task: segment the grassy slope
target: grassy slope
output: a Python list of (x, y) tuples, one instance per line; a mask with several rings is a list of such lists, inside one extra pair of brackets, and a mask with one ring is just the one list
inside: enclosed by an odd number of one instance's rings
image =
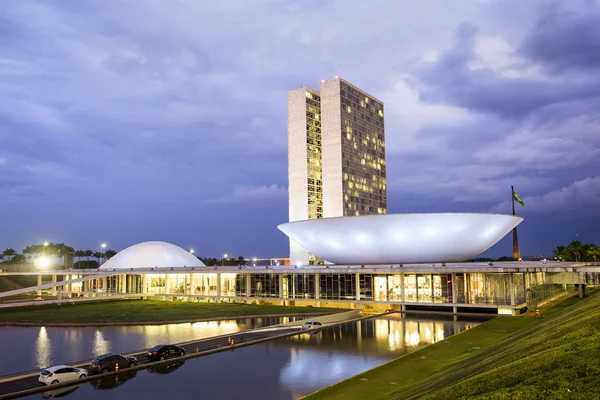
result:
[(179, 303), (144, 300), (122, 300), (58, 305), (46, 305), (27, 307), (19, 307), (0, 310), (0, 322), (73, 323), (96, 322), (140, 322), (189, 320), (206, 318), (229, 317), (241, 317), (251, 315), (265, 315), (286, 314), (339, 312), (344, 310), (307, 307), (290, 307), (259, 305), (250, 305), (219, 303)]
[[(485, 399), (594, 398), (600, 390), (600, 348), (600, 295), (595, 295), (579, 301), (574, 297), (543, 313), (543, 318), (521, 317), (499, 317), (468, 331), (452, 337), (310, 396), (309, 399), (410, 399), (415, 398), (444, 399), (467, 398)], [(477, 350), (468, 351), (474, 347), (481, 347)]]

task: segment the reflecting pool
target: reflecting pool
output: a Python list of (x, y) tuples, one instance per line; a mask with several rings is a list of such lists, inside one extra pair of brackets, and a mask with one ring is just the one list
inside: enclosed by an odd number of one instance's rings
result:
[[(147, 399), (179, 398), (293, 400), (364, 371), (478, 325), (480, 321), (458, 321), (412, 317), (401, 318), (398, 313), (383, 317), (360, 321), (326, 329), (312, 334), (308, 333), (215, 354), (169, 365), (108, 378), (73, 388), (60, 389), (61, 393), (46, 393), (45, 397), (63, 395), (62, 391), (72, 390), (65, 396), (75, 399), (134, 398), (142, 394)], [(39, 394), (28, 398), (40, 398)]]
[(149, 348), (162, 343), (177, 343), (214, 336), (291, 321), (294, 317), (266, 317), (261, 318), (229, 320), (176, 324), (137, 326), (99, 327), (0, 327), (0, 354), (4, 355), (0, 358), (0, 375), (4, 375), (63, 363), (87, 360), (102, 354), (134, 351)]

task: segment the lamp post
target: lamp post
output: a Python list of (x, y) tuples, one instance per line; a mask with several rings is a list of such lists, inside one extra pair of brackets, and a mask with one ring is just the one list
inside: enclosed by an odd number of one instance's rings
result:
[(49, 246), (49, 242), (44, 242), (43, 247), (43, 255), (45, 258), (45, 248)]
[(103, 259), (104, 250), (106, 247), (106, 243), (102, 243), (101, 246), (101, 260), (100, 265), (102, 265)]
[(189, 252), (192, 254), (194, 254), (194, 249), (190, 249)]
[(228, 256), (228, 255), (226, 252), (223, 256), (222, 262), (222, 266), (224, 266), (224, 261)]

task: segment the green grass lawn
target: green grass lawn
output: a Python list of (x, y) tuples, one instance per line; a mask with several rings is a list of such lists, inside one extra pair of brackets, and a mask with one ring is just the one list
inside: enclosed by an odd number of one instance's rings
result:
[(252, 315), (269, 315), (310, 313), (314, 314), (345, 311), (340, 309), (317, 308), (311, 307), (289, 307), (265, 305), (252, 305), (221, 303), (202, 303), (168, 302), (145, 300), (117, 300), (115, 301), (99, 301), (73, 304), (51, 305), (46, 305), (0, 309), (0, 322), (66, 323), (146, 322), (163, 322), (224, 317), (242, 317)]
[(498, 317), (479, 326), (391, 362), (383, 366), (313, 394), (307, 399), (460, 399), (548, 399), (579, 398), (584, 399), (599, 398), (600, 388), (600, 311), (600, 295), (594, 294), (582, 300), (572, 297), (542, 312), (542, 319), (529, 316), (513, 317)]

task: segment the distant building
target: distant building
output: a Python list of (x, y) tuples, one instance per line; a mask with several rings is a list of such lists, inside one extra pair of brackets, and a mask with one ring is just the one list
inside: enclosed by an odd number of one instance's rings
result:
[[(328, 217), (336, 217), (356, 215), (387, 214), (385, 143), (383, 103), (372, 96), (336, 76), (333, 80), (321, 82), (321, 92), (306, 87), (302, 87), (288, 92), (288, 140), (289, 222)], [(315, 256), (294, 242), (290, 241), (290, 264), (312, 265), (323, 264), (324, 260)]]

